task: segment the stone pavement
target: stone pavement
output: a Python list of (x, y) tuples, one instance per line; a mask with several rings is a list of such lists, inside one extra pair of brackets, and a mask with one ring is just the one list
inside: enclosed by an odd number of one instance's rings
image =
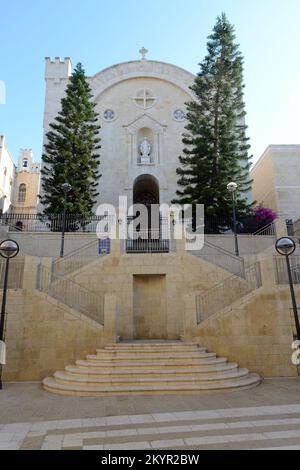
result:
[(42, 390), (41, 384), (7, 384), (4, 390), (0, 392), (1, 405), (0, 410), (0, 449), (47, 449), (122, 450), (143, 449), (148, 450), (165, 449), (174, 450), (231, 449), (300, 449), (300, 379), (273, 379), (266, 381), (259, 387), (245, 391), (196, 395), (114, 397), (86, 398), (68, 397), (50, 394)]

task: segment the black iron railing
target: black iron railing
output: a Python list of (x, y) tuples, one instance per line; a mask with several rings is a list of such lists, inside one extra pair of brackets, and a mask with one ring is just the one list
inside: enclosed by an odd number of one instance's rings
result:
[[(2, 225), (8, 226), (10, 231), (31, 232), (62, 232), (63, 218), (62, 214), (54, 214), (50, 215), (38, 214), (1, 214), (0, 221)], [(103, 216), (79, 214), (66, 214), (65, 227), (65, 232), (87, 232), (96, 233), (100, 222), (107, 221), (107, 223), (112, 222), (114, 218), (110, 216)]]
[[(50, 215), (40, 214), (10, 214), (5, 213), (0, 216), (0, 223), (9, 227), (9, 231), (40, 232), (62, 232), (63, 218), (62, 214), (54, 214)], [(106, 219), (111, 223), (116, 218), (109, 216), (102, 216), (82, 214), (66, 214), (65, 232), (89, 232), (96, 233), (99, 223)], [(205, 216), (204, 221), (204, 232), (207, 234), (233, 234), (233, 223), (231, 217), (213, 216)], [(237, 220), (237, 232), (240, 234), (251, 234), (274, 235), (274, 226), (272, 223), (267, 225), (257, 221), (253, 217)]]
[(100, 324), (104, 326), (104, 297), (97, 294), (65, 277), (62, 277), (56, 274), (44, 266), (40, 265), (38, 267), (37, 282), (37, 289), (74, 309)]
[(257, 262), (245, 269), (245, 275), (244, 279), (237, 276), (231, 276), (223, 281), (202, 294), (196, 296), (196, 306), (197, 324), (199, 324), (214, 314), (229, 306), (234, 302), (239, 299), (261, 287), (262, 284), (260, 262)]
[(127, 221), (127, 228), (126, 251), (128, 253), (169, 253), (171, 246), (171, 235), (169, 219), (160, 217), (158, 225), (158, 228), (147, 228), (146, 230), (142, 230), (139, 226), (135, 226), (133, 217), (129, 217)]
[[(289, 280), (288, 276), (287, 265), (285, 257), (281, 256), (274, 256), (275, 279), (277, 284), (289, 284)], [(300, 255), (293, 255), (289, 257), (293, 282), (295, 284), (300, 284)]]
[(223, 248), (213, 244), (205, 240), (203, 246), (201, 250), (190, 251), (189, 253), (202, 259), (207, 262), (211, 263), (218, 266), (223, 269), (241, 277), (245, 277), (245, 271), (244, 260), (242, 257), (236, 256)]

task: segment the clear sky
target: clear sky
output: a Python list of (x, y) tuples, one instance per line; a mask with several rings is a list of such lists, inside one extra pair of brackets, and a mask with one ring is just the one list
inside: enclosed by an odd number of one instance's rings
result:
[(245, 95), (249, 132), (254, 160), (258, 158), (269, 144), (300, 144), (299, 128), (300, 123), (300, 0), (68, 0), (0, 0), (0, 79), (6, 84), (6, 105), (0, 105), (0, 133), (6, 134), (7, 144), (16, 161), (20, 148), (33, 148), (36, 160), (40, 160), (42, 145), (42, 129), (44, 98), (44, 56), (70, 56), (74, 64), (81, 60), (88, 75), (93, 75), (104, 68), (119, 62), (138, 59), (140, 46), (144, 46), (150, 51), (147, 58), (173, 63), (195, 73), (206, 52), (206, 40), (219, 14), (224, 11), (235, 25), (238, 42), (245, 57)]

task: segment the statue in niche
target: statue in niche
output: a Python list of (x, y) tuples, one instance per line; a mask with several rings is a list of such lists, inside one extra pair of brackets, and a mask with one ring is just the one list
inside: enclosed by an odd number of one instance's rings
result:
[(151, 145), (147, 138), (144, 138), (140, 146), (141, 162), (141, 164), (147, 164), (151, 163), (150, 154), (151, 156)]

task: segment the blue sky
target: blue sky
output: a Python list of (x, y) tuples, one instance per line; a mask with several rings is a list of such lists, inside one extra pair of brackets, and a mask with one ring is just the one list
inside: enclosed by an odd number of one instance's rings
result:
[(6, 105), (0, 105), (0, 132), (6, 135), (8, 146), (16, 161), (20, 148), (33, 148), (37, 160), (40, 160), (42, 145), (42, 130), (44, 95), (44, 56), (71, 56), (74, 65), (78, 60), (84, 64), (87, 74), (91, 75), (112, 64), (139, 58), (138, 51), (142, 45), (149, 49), (149, 59), (160, 60), (178, 65), (194, 73), (198, 72), (198, 64), (204, 57), (206, 50), (206, 40), (219, 14), (224, 11), (235, 25), (238, 42), (245, 57), (245, 96), (250, 138), (255, 161), (269, 144), (300, 143), (299, 129), (300, 125), (300, 0), (193, 0), (0, 0), (0, 79), (6, 84)]

